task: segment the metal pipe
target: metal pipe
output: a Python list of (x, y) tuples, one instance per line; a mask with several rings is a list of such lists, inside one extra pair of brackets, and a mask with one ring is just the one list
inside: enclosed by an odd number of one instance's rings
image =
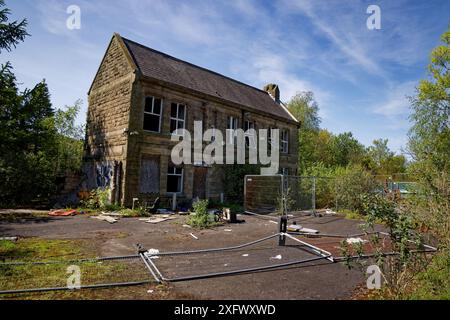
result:
[(256, 216), (260, 217), (264, 219), (275, 221), (277, 221), (279, 220), (275, 217), (254, 213), (250, 211), (246, 211), (243, 213)]
[(189, 251), (167, 252), (163, 253), (147, 254), (146, 257), (159, 256), (183, 255), (185, 255), (200, 253), (205, 253), (222, 251), (226, 251), (238, 249), (250, 246), (254, 244), (260, 243), (273, 238), (277, 237), (281, 234), (279, 233), (260, 239), (244, 244), (236, 246), (220, 248), (212, 249), (208, 249)]
[(147, 267), (151, 274), (154, 278), (157, 283), (160, 283), (161, 282), (159, 278), (156, 275), (153, 270), (150, 266), (147, 261), (149, 259), (146, 259), (145, 255), (142, 253), (139, 254), (143, 261), (146, 267)]
[(300, 240), (286, 233), (285, 235), (293, 240), (298, 242), (312, 249), (325, 258), (334, 263), (333, 258), (331, 253), (325, 250), (319, 248), (306, 242)]
[(34, 261), (26, 262), (6, 262), (0, 263), (0, 267), (3, 266), (13, 266), (18, 265), (16, 266), (27, 265), (35, 265), (58, 264), (73, 264), (87, 262), (107, 261), (116, 260), (121, 260), (134, 259), (139, 258), (139, 255), (129, 255), (125, 256), (121, 256), (103, 257), (98, 258), (80, 259), (70, 260), (48, 261), (32, 262)]
[(326, 259), (325, 257), (316, 257), (314, 258), (294, 261), (286, 263), (274, 265), (242, 269), (236, 270), (223, 272), (211, 273), (189, 276), (182, 277), (168, 278), (164, 277), (160, 272), (161, 277), (162, 276), (161, 280), (168, 282), (176, 282), (194, 280), (206, 279), (208, 278), (224, 276), (241, 274), (251, 272), (261, 271), (280, 268), (295, 265)]
[[(67, 287), (51, 287), (47, 288), (36, 288), (30, 289), (12, 290), (0, 291), (0, 295), (12, 294), (29, 293), (41, 292), (58, 291), (63, 291), (70, 290), (74, 291), (78, 289), (71, 289)], [(101, 284), (82, 286), (81, 285), (79, 289), (97, 289), (114, 287), (133, 286), (147, 284), (153, 282), (149, 280), (144, 281), (115, 283)]]

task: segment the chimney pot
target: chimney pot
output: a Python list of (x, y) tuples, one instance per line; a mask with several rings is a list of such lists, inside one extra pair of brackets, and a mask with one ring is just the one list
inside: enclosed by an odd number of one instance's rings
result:
[(263, 90), (269, 93), (274, 100), (278, 103), (280, 102), (280, 92), (279, 88), (277, 84), (267, 84), (264, 88)]

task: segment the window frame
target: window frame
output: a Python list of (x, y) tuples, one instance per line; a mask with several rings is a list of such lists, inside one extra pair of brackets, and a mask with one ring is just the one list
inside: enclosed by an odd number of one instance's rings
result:
[[(178, 130), (182, 129), (186, 129), (186, 119), (187, 109), (187, 105), (183, 103), (172, 102), (171, 104), (170, 115), (170, 121), (169, 125), (170, 129), (170, 133), (179, 136), (183, 136), (183, 134), (178, 134)], [(180, 106), (184, 106), (184, 115), (183, 113), (184, 118), (183, 119), (179, 118), (179, 112)], [(172, 115), (172, 108), (175, 104), (177, 109), (176, 112), (176, 117), (175, 119)], [(176, 128), (173, 132), (171, 128), (172, 126), (172, 121), (175, 121), (176, 125)], [(182, 128), (178, 128), (178, 123), (180, 122), (184, 123)]]
[[(255, 134), (250, 134), (246, 132), (251, 129), (255, 130), (256, 124), (255, 126), (255, 121), (248, 120), (244, 120), (244, 128), (245, 144), (247, 148), (256, 148), (256, 139)], [(248, 127), (247, 125), (248, 123)]]
[[(184, 169), (183, 167), (171, 166), (169, 164), (167, 172), (167, 178), (170, 176), (180, 177), (180, 191), (175, 192), (167, 190), (168, 188), (168, 183), (166, 187), (166, 191), (168, 195), (178, 194), (182, 194), (184, 189)], [(181, 169), (181, 173), (179, 174), (175, 173), (177, 169)], [(171, 174), (170, 169), (174, 169), (174, 173), (172, 173)]]
[(238, 118), (234, 116), (227, 116), (227, 130), (232, 130), (231, 134), (229, 137), (228, 143), (231, 144), (235, 144), (236, 139), (237, 139), (236, 135), (236, 131), (238, 128), (239, 123), (238, 122)]
[[(162, 120), (164, 100), (161, 98), (149, 95), (150, 96), (145, 96), (143, 112), (144, 110), (143, 117), (143, 131), (147, 132), (156, 133), (161, 133), (162, 129)], [(158, 131), (148, 130), (150, 129), (145, 129), (145, 116), (146, 114), (155, 116), (159, 116), (159, 120)], [(154, 114), (155, 100), (157, 100), (157, 99), (161, 101), (160, 104), (160, 112), (159, 114), (155, 113)], [(151, 112), (145, 110), (146, 103), (148, 98), (152, 98), (152, 103)]]
[[(281, 153), (285, 154), (289, 154), (289, 133), (290, 133), (288, 129), (283, 129), (282, 131), (281, 129), (280, 142), (281, 140), (280, 146), (281, 144)], [(284, 136), (285, 135), (287, 136)]]

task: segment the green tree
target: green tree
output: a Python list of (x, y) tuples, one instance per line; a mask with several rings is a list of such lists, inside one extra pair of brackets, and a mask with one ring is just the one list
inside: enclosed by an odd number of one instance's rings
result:
[(431, 63), (429, 66), (429, 71), (430, 75), (429, 79), (421, 81), (417, 89), (417, 95), (411, 98), (412, 106), (412, 114), (410, 118), (413, 124), (409, 134), (409, 139), (408, 148), (413, 158), (414, 163), (411, 167), (412, 172), (416, 175), (431, 192), (442, 197), (448, 197), (450, 176), (450, 132), (449, 127), (450, 105), (450, 29), (443, 34), (442, 39), (443, 44), (434, 49), (431, 55)]
[(77, 100), (73, 106), (66, 106), (64, 110), (60, 109), (56, 111), (54, 118), (54, 123), (57, 134), (57, 148), (58, 154), (56, 164), (56, 170), (58, 174), (65, 175), (67, 170), (74, 171), (80, 170), (82, 161), (83, 151), (84, 129), (85, 131), (84, 125), (76, 125), (76, 119), (82, 104), (82, 100)]
[(4, 0), (0, 0), (0, 54), (2, 50), (10, 51), (15, 48), (18, 43), (24, 41), (25, 37), (29, 35), (26, 30), (27, 24), (26, 18), (19, 22), (17, 21), (10, 22), (8, 17), (11, 13), (9, 9), (5, 7), (5, 3)]
[(23, 92), (19, 92), (15, 76), (12, 72), (12, 68), (8, 63), (0, 70), (0, 147), (2, 151), (0, 155), (0, 204), (9, 205), (28, 203), (32, 200), (46, 198), (52, 193), (54, 185), (54, 169), (53, 160), (56, 155), (55, 148), (55, 131), (53, 125), (53, 111), (47, 86), (44, 81), (38, 84), (31, 90), (27, 89)]
[(313, 92), (309, 91), (304, 92), (300, 92), (295, 95), (288, 104), (288, 108), (291, 113), (300, 121), (301, 125), (304, 130), (319, 130), (321, 120), (318, 114), (319, 108), (318, 104), (315, 99)]
[(365, 154), (365, 149), (363, 145), (355, 138), (351, 132), (346, 132), (338, 135), (334, 137), (332, 143), (334, 163), (337, 166), (345, 167), (350, 164), (362, 163), (361, 162)]
[(301, 173), (305, 171), (307, 167), (317, 161), (314, 157), (315, 149), (315, 140), (319, 131), (320, 122), (320, 118), (318, 115), (319, 108), (318, 104), (315, 100), (313, 92), (308, 91), (306, 92), (300, 92), (292, 98), (288, 105), (289, 111), (300, 121), (301, 125), (299, 131), (299, 172)]
[(412, 126), (410, 130), (408, 148), (414, 161), (409, 168), (410, 173), (416, 177), (421, 184), (425, 197), (418, 197), (411, 207), (416, 219), (427, 229), (441, 240), (441, 245), (449, 250), (450, 242), (448, 235), (450, 231), (450, 218), (449, 214), (450, 208), (450, 132), (449, 127), (450, 105), (450, 30), (447, 30), (441, 37), (443, 43), (432, 51), (429, 69), (429, 79), (421, 81), (418, 87), (416, 96), (411, 98), (412, 106), (412, 113), (411, 118)]

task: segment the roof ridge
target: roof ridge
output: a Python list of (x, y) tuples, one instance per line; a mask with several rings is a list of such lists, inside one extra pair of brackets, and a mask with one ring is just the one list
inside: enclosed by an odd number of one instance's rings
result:
[(243, 82), (232, 78), (211, 70), (204, 67), (199, 66), (190, 62), (177, 58), (161, 51), (159, 51), (137, 42), (124, 37), (121, 38), (126, 42), (130, 42), (143, 48), (165, 56), (173, 60), (190, 65), (191, 66), (208, 72), (219, 76), (225, 78), (234, 82), (248, 87), (266, 94), (270, 94), (269, 93), (263, 90)]

